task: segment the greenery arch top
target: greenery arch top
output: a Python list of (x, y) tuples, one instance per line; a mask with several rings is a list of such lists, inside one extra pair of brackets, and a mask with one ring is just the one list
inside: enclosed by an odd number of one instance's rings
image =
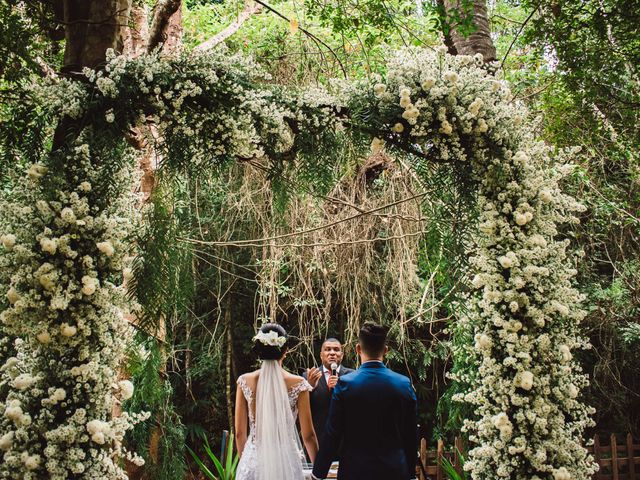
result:
[(555, 151), (535, 139), (527, 110), (512, 97), (507, 85), (485, 72), (481, 57), (451, 56), (440, 50), (404, 49), (391, 56), (384, 75), (372, 75), (368, 81), (337, 86), (334, 94), (321, 90), (297, 91), (270, 84), (250, 60), (220, 52), (209, 55), (161, 58), (151, 55), (130, 59), (110, 55), (104, 71), (85, 71), (86, 81), (59, 80), (33, 91), (33, 110), (51, 124), (59, 122), (50, 152), (44, 146), (23, 151), (33, 163), (19, 181), (19, 196), (2, 203), (0, 285), (6, 296), (0, 326), (3, 333), (17, 338), (13, 354), (1, 369), (6, 390), (0, 390), (0, 448), (4, 454), (0, 478), (127, 478), (116, 459), (124, 455), (139, 463), (140, 457), (122, 450), (124, 432), (147, 415), (112, 415), (117, 403), (131, 396), (132, 385), (116, 376), (129, 333), (124, 317), (133, 307), (122, 286), (126, 279), (135, 295), (143, 270), (129, 236), (138, 218), (131, 192), (133, 156), (124, 139), (131, 129), (142, 124), (167, 171), (219, 166), (238, 159), (267, 157), (274, 184), (289, 178), (303, 188), (329, 188), (334, 168), (347, 148), (396, 149), (410, 153), (419, 176), (423, 162), (448, 162), (475, 191), (479, 215), (477, 232), (471, 249), (468, 296), (461, 302), (459, 327), (471, 341), (456, 352), (459, 368), (454, 375), (465, 389), (456, 399), (472, 405), (477, 415), (464, 423), (473, 447), (466, 465), (473, 479), (587, 479), (595, 466), (583, 446), (583, 430), (590, 425), (590, 409), (580, 401), (580, 391), (588, 383), (571, 353), (589, 346), (576, 329), (583, 316), (580, 294), (572, 287), (573, 258), (561, 228), (577, 221), (573, 213), (583, 208), (558, 185), (571, 172), (570, 151)]

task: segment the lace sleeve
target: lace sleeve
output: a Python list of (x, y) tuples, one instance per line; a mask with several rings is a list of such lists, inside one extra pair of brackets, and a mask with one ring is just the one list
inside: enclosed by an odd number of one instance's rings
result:
[(289, 394), (292, 399), (297, 399), (297, 398), (302, 391), (312, 391), (313, 387), (310, 385), (306, 379), (302, 379), (297, 385), (292, 388)]
[(240, 387), (248, 403), (250, 403), (253, 397), (253, 393), (250, 388), (247, 384), (243, 374), (237, 379), (237, 383)]

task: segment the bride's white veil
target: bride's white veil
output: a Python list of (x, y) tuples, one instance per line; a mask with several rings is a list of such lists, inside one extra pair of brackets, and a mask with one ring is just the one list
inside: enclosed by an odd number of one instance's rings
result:
[(256, 471), (258, 480), (299, 480), (303, 478), (302, 463), (302, 449), (296, 428), (295, 421), (289, 402), (288, 393), (282, 370), (278, 360), (263, 360), (258, 380), (256, 396), (256, 435), (257, 467)]

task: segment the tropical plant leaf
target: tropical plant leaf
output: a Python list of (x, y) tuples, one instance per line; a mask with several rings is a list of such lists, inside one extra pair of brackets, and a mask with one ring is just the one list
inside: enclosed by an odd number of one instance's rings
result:
[(187, 446), (187, 449), (202, 472), (211, 480), (220, 480), (219, 478), (215, 476), (201, 460), (193, 450)]

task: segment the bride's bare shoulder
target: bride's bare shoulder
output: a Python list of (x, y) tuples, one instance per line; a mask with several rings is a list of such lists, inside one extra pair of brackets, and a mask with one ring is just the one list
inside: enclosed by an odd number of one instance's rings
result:
[(259, 370), (253, 370), (255, 371), (248, 372), (240, 376), (244, 379), (246, 383), (250, 384), (254, 384), (257, 380), (259, 376)]
[(293, 374), (285, 371), (285, 381), (287, 385), (287, 387), (292, 387), (300, 383), (303, 379), (303, 377), (298, 375)]

